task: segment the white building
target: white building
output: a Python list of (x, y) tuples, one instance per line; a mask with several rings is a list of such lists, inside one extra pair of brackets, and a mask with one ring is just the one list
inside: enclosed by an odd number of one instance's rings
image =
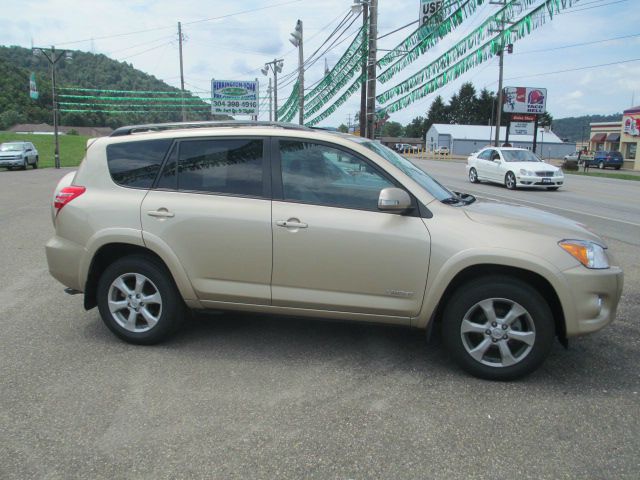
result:
[[(452, 155), (466, 156), (492, 143), (495, 136), (495, 128), (490, 126), (474, 125), (433, 124), (426, 134), (426, 150), (433, 150), (439, 147), (447, 147)], [(537, 153), (544, 158), (560, 158), (576, 151), (576, 143), (565, 143), (555, 134), (551, 131), (545, 131), (544, 128), (539, 128), (537, 139)], [(509, 143), (514, 147), (533, 149), (533, 135), (509, 135)], [(506, 132), (506, 127), (500, 127), (500, 145), (505, 144)]]

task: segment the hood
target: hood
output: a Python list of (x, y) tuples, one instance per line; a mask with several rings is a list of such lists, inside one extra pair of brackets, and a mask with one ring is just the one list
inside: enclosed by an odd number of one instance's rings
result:
[(540, 171), (554, 171), (561, 170), (557, 167), (552, 165), (545, 162), (507, 162), (506, 165), (513, 168), (515, 170), (523, 169), (530, 170), (535, 172)]
[(474, 203), (462, 208), (469, 219), (480, 224), (493, 225), (498, 227), (531, 232), (555, 237), (558, 241), (564, 239), (571, 239), (590, 240), (605, 245), (602, 239), (587, 229), (584, 225), (564, 217), (534, 208), (518, 205), (478, 199)]

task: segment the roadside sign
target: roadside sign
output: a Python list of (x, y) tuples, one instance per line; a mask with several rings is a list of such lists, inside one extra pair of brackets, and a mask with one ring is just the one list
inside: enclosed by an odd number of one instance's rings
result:
[(420, 25), (426, 24), (436, 13), (440, 14), (440, 10), (443, 8), (444, 0), (420, 0), (420, 12), (419, 17)]
[(211, 84), (211, 108), (212, 114), (241, 115), (257, 116), (259, 112), (259, 84), (257, 80), (251, 81), (238, 81), (218, 80), (212, 79)]
[(506, 87), (503, 91), (503, 111), (506, 113), (541, 114), (546, 112), (546, 106), (547, 90), (544, 88), (518, 87)]
[(530, 122), (510, 122), (510, 135), (527, 135), (532, 136), (534, 132), (534, 123)]
[(535, 122), (536, 116), (537, 115), (516, 114), (512, 114), (511, 117), (511, 121), (516, 122)]

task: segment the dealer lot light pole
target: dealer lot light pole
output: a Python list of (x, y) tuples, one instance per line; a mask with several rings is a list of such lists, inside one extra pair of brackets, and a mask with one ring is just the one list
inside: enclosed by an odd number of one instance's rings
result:
[(262, 75), (268, 76), (270, 70), (273, 72), (274, 81), (273, 92), (273, 113), (274, 121), (277, 122), (278, 121), (277, 104), (277, 74), (282, 72), (283, 66), (283, 59), (274, 59), (273, 61), (265, 63), (264, 67), (261, 69)]
[(55, 46), (51, 46), (51, 48), (49, 49), (38, 47), (33, 47), (32, 51), (35, 56), (39, 56), (42, 54), (48, 61), (51, 67), (52, 83), (52, 103), (53, 111), (54, 133), (54, 140), (55, 144), (54, 153), (54, 164), (56, 169), (60, 168), (59, 142), (58, 121), (58, 108), (56, 96), (56, 64), (63, 58), (71, 61), (72, 55), (72, 51), (63, 50), (56, 52)]
[(298, 78), (299, 106), (298, 104), (299, 116), (299, 124), (303, 126), (304, 120), (304, 71), (303, 48), (303, 23), (301, 20), (297, 20), (296, 26), (294, 32), (291, 33), (291, 38), (289, 40), (294, 46), (298, 48), (299, 65)]

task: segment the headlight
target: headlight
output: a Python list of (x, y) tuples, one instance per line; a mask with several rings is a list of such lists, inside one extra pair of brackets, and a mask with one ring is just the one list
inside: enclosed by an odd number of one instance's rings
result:
[(532, 173), (534, 172), (525, 169), (520, 169), (520, 175), (531, 176), (535, 175)]
[(563, 173), (561, 169), (559, 169), (554, 172), (554, 176), (563, 176)]
[(587, 268), (594, 269), (605, 269), (609, 268), (609, 262), (606, 253), (605, 248), (598, 244), (590, 241), (574, 240), (563, 240), (559, 242), (560, 247), (570, 254)]

